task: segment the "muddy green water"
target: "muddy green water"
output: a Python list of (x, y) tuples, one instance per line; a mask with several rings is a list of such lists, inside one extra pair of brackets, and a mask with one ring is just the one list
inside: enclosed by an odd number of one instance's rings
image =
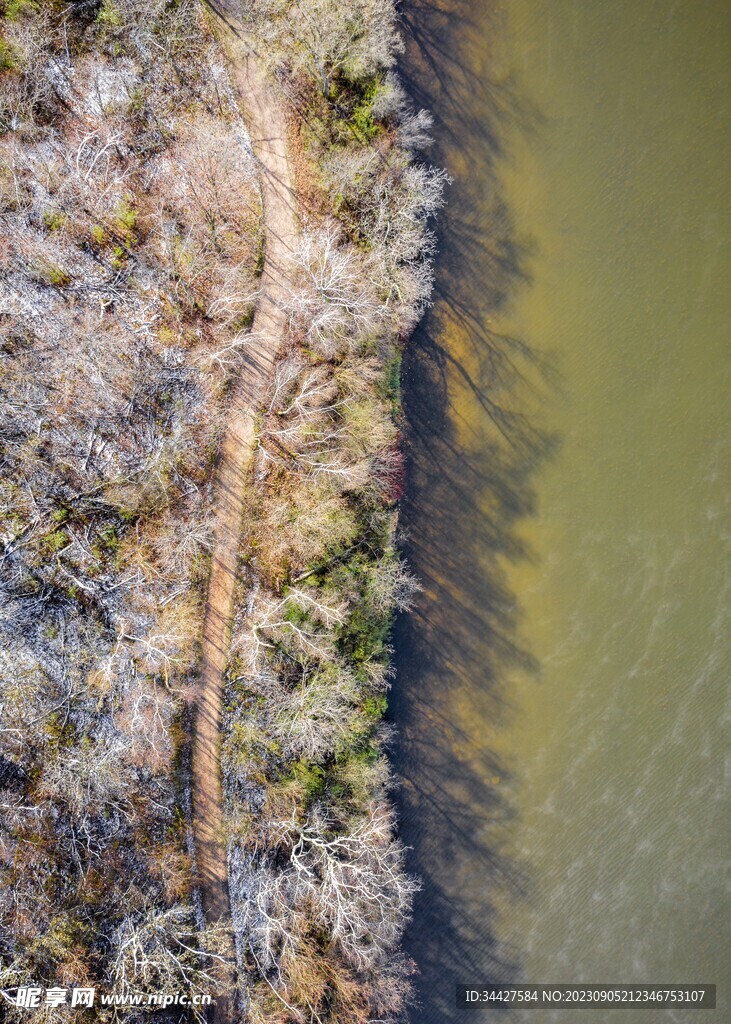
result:
[[(392, 713), (402, 733), (394, 755), (401, 778), (402, 833), (425, 885), (405, 944), (421, 969), (414, 1023), (486, 1019), (481, 1012), (454, 1011), (454, 983), (492, 980), (716, 982), (721, 1008), (703, 1020), (728, 1020), (729, 909), (728, 888), (729, 809), (724, 794), (724, 756), (728, 748), (728, 632), (730, 300), (731, 6), (726, 0), (524, 0), (426, 3), (408, 4), (410, 88), (436, 115), (437, 152), (455, 178), (441, 230), (437, 300), (406, 361), (406, 407), (410, 425), (411, 481), (404, 517), (409, 555), (425, 586), (416, 613), (399, 627)], [(540, 1020), (653, 1020), (657, 1014), (540, 1014)]]

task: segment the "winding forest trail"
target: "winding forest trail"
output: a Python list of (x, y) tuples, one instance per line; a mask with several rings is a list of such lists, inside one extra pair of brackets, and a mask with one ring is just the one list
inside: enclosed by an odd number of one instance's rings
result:
[[(221, 17), (223, 42), (232, 62), (232, 71), (260, 172), (264, 227), (264, 259), (259, 298), (252, 325), (252, 341), (244, 350), (240, 374), (231, 393), (225, 432), (214, 477), (215, 512), (214, 543), (203, 629), (201, 671), (192, 744), (192, 818), (197, 867), (204, 914), (207, 922), (214, 923), (230, 918), (220, 762), (220, 736), (224, 675), (229, 647), (245, 490), (250, 473), (255, 435), (255, 419), (286, 329), (285, 299), (291, 287), (292, 263), (287, 259), (296, 241), (298, 230), (292, 171), (288, 156), (286, 123), (281, 103), (268, 82), (263, 68), (232, 23)], [(229, 1000), (219, 999), (212, 1020), (223, 1021), (230, 1019)]]

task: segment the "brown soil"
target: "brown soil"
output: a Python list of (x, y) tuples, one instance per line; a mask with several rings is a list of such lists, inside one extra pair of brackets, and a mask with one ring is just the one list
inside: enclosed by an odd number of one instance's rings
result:
[[(230, 918), (219, 750), (224, 671), (227, 663), (245, 492), (250, 477), (256, 417), (286, 330), (283, 302), (290, 288), (291, 263), (288, 259), (298, 232), (292, 173), (287, 148), (287, 127), (284, 111), (258, 60), (232, 25), (226, 22), (223, 42), (233, 62), (233, 75), (259, 167), (264, 215), (264, 260), (259, 299), (252, 326), (252, 342), (246, 347), (240, 372), (231, 395), (225, 431), (214, 479), (215, 507), (214, 546), (203, 629), (201, 674), (192, 749), (192, 791), (193, 831), (202, 904), (207, 922), (213, 923)], [(212, 1018), (216, 1022), (231, 1020), (232, 1008), (226, 999), (219, 1000)]]

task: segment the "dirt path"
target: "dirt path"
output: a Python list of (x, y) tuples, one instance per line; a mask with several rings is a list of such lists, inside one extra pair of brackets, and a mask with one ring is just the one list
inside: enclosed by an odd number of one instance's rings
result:
[[(214, 922), (230, 917), (219, 752), (224, 669), (227, 663), (245, 488), (251, 465), (256, 414), (272, 372), (287, 324), (282, 304), (290, 287), (291, 266), (287, 258), (298, 232), (291, 167), (288, 159), (285, 121), (282, 107), (268, 84), (259, 61), (230, 27), (225, 27), (225, 46), (232, 59), (234, 78), (260, 170), (264, 215), (265, 257), (260, 285), (261, 291), (252, 326), (253, 342), (245, 349), (244, 362), (230, 400), (226, 428), (214, 481), (215, 505), (214, 547), (203, 629), (201, 677), (193, 737), (192, 780), (193, 831), (203, 908), (207, 921)], [(229, 1018), (229, 1010), (221, 1003), (212, 1020), (220, 1022)]]

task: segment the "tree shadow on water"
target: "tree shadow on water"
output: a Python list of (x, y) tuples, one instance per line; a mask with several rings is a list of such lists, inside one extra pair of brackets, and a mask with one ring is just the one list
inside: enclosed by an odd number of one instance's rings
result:
[(412, 0), (402, 13), (408, 52), (401, 73), (416, 104), (429, 108), (435, 117), (436, 151), (429, 155), (455, 177), (438, 228), (439, 251), (433, 307), (413, 337), (404, 358), (404, 401), (409, 482), (401, 513), (405, 554), (424, 587), (414, 611), (400, 620), (395, 631), (396, 673), (389, 713), (399, 730), (391, 757), (400, 783), (397, 795), (402, 837), (409, 849), (408, 866), (424, 883), (403, 945), (419, 968), (412, 1024), (448, 1024), (465, 1016), (455, 1006), (455, 984), (519, 979), (521, 954), (499, 938), (496, 916), (530, 895), (530, 876), (510, 850), (515, 780), (494, 749), (496, 732), (512, 715), (510, 679), (538, 668), (518, 637), (519, 605), (509, 585), (510, 566), (531, 557), (520, 538), (519, 523), (535, 513), (534, 475), (556, 444), (525, 410), (537, 407), (556, 384), (550, 362), (526, 343), (494, 328), (518, 288), (529, 287), (530, 248), (517, 239), (510, 211), (502, 197), (500, 170), (510, 132), (532, 131), (538, 116), (521, 102), (511, 81), (492, 82), (482, 37), (498, 29), (487, 1)]

